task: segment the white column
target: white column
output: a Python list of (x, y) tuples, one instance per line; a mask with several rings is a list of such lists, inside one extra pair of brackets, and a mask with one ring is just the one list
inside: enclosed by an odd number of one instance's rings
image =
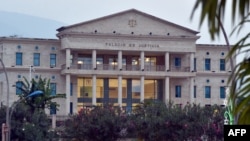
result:
[(5, 136), (7, 135), (5, 131), (6, 131), (5, 127), (6, 129), (6, 124), (4, 123), (2, 123), (2, 141), (6, 141)]
[(190, 71), (194, 71), (194, 54), (193, 51), (190, 55)]
[(93, 69), (96, 68), (96, 50), (92, 50), (92, 67)]
[(145, 80), (144, 76), (141, 76), (140, 83), (141, 87), (140, 88), (141, 92), (140, 90), (140, 102), (144, 102), (144, 78)]
[(169, 65), (169, 52), (166, 52), (165, 55), (165, 64), (166, 70), (170, 70)]
[(70, 112), (70, 74), (66, 74), (66, 108), (65, 106), (66, 111), (66, 115), (68, 115)]
[(118, 51), (118, 69), (121, 70), (122, 68), (122, 51)]
[(194, 79), (192, 76), (190, 79), (190, 104), (193, 104), (194, 102), (194, 95), (193, 97), (194, 91)]
[(165, 77), (165, 103), (168, 104), (169, 104), (170, 100), (170, 86), (168, 85), (170, 85), (169, 81), (169, 77)]
[(92, 78), (92, 105), (96, 105), (96, 75), (93, 75)]
[(118, 104), (121, 108), (122, 106), (122, 77), (120, 74), (118, 77)]
[(56, 115), (54, 113), (52, 116), (52, 129), (55, 129), (56, 127)]
[(69, 48), (67, 48), (66, 51), (66, 68), (70, 68), (70, 58), (71, 60), (70, 56), (71, 52)]
[(141, 60), (140, 64), (141, 62), (141, 68), (139, 69), (144, 70), (144, 51), (141, 51), (140, 56)]

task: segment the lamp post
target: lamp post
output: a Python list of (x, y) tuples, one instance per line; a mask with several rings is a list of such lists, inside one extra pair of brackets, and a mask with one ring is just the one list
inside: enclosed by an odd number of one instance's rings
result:
[[(8, 77), (5, 66), (1, 58), (0, 57), (0, 61), (3, 68), (4, 73), (6, 78), (7, 88), (7, 92), (6, 107), (6, 125), (8, 128), (9, 122), (9, 82)], [(8, 140), (7, 136), (8, 138), (7, 134), (6, 136), (7, 139), (5, 140)], [(8, 132), (6, 132), (7, 133), (8, 135)]]
[(23, 99), (19, 99), (12, 107), (10, 113), (8, 117), (9, 117), (9, 118), (8, 122), (9, 120), (8, 131), (9, 132), (8, 137), (6, 141), (10, 141), (11, 135), (11, 120), (12, 114), (15, 108), (18, 104), (24, 100), (26, 100), (28, 98), (39, 95), (43, 94), (43, 91), (38, 90), (36, 91), (35, 91), (31, 93)]
[(226, 87), (226, 97), (224, 103), (226, 107), (226, 111), (224, 113), (224, 119), (225, 117), (224, 122), (224, 124), (226, 125), (230, 124), (228, 125), (232, 125), (234, 121), (232, 111), (232, 102), (229, 95), (230, 95), (230, 87)]
[(31, 90), (31, 86), (32, 76), (32, 72), (36, 71), (35, 70), (33, 66), (31, 64), (29, 67), (29, 87)]

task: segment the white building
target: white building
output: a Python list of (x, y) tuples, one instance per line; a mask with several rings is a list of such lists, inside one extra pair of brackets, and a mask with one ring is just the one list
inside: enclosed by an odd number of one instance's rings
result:
[[(196, 44), (197, 39), (199, 39), (198, 32), (142, 12), (134, 9), (126, 11), (57, 29), (58, 33), (58, 39), (48, 39), (5, 37), (0, 37), (0, 57), (4, 63), (9, 77), (9, 89), (10, 103), (13, 103), (18, 97), (16, 93), (16, 88), (11, 85), (19, 85), (20, 81), (24, 77), (29, 78), (30, 74), (32, 78), (37, 79), (40, 77), (51, 79), (51, 86), (55, 93), (66, 93), (67, 99), (56, 99), (60, 106), (57, 115), (65, 115), (76, 112), (84, 106), (99, 105), (107, 103), (111, 103), (118, 106), (122, 106), (129, 110), (135, 105), (149, 99), (154, 99), (166, 102), (172, 101), (176, 104), (194, 103), (204, 105), (210, 105), (217, 104), (222, 105), (225, 98), (225, 88), (227, 85), (227, 79), (231, 72), (230, 64), (224, 60), (229, 49), (224, 45), (218, 45)], [(4, 73), (1, 70), (0, 79), (0, 99), (2, 104), (6, 104), (7, 90), (7, 85)], [(30, 73), (30, 65), (36, 70)]]

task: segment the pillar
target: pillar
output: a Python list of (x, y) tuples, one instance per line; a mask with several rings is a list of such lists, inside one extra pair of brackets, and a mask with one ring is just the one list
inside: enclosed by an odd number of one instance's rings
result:
[(194, 95), (193, 97), (194, 91), (194, 79), (192, 76), (190, 79), (190, 104), (193, 104), (194, 102)]
[(96, 50), (92, 50), (92, 68), (95, 69), (96, 67)]
[(140, 56), (141, 60), (140, 64), (141, 62), (141, 67), (140, 65), (141, 68), (139, 69), (144, 70), (144, 51), (141, 51)]
[(66, 50), (66, 68), (70, 68), (70, 64), (71, 58), (70, 59), (71, 51), (68, 47)]
[(168, 85), (170, 85), (169, 81), (169, 77), (165, 77), (165, 102), (167, 105), (170, 101), (170, 86)]
[(194, 71), (194, 54), (193, 51), (190, 55), (190, 71)]
[(122, 68), (122, 51), (118, 51), (118, 69), (121, 70)]
[(96, 75), (93, 75), (92, 78), (92, 105), (94, 105), (95, 107), (96, 103)]
[(122, 106), (122, 77), (120, 74), (118, 77), (118, 104), (121, 108)]
[(5, 134), (6, 136), (6, 130), (5, 127), (6, 129), (6, 124), (4, 123), (2, 123), (2, 141), (6, 141)]
[(54, 113), (52, 116), (52, 129), (55, 129), (56, 127), (56, 115)]
[(166, 52), (165, 55), (165, 64), (166, 70), (170, 70), (169, 65), (169, 52)]
[(143, 76), (141, 76), (140, 81), (141, 86), (140, 89), (140, 102), (143, 102), (144, 100), (144, 81), (145, 77)]
[(70, 112), (70, 74), (66, 74), (66, 108), (65, 106), (66, 110), (66, 114), (67, 116)]

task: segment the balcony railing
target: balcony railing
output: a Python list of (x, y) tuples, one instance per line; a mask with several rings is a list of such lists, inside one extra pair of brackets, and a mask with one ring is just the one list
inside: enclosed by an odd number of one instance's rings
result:
[(189, 72), (190, 71), (190, 67), (176, 66), (171, 66), (170, 69), (170, 71), (177, 72)]
[[(121, 70), (125, 71), (150, 71), (148, 72), (157, 71), (162, 71), (179, 72), (188, 72), (190, 71), (190, 67), (186, 67), (182, 66), (180, 67), (174, 66), (170, 66), (170, 68), (168, 71), (164, 65), (157, 65), (153, 66), (145, 65), (143, 70), (141, 70), (141, 69), (140, 65), (123, 65), (121, 69)], [(118, 65), (106, 64), (98, 64), (97, 63), (96, 68), (93, 68), (92, 64), (71, 64), (70, 68), (72, 69), (87, 70), (94, 70), (92, 69), (99, 70), (119, 70)], [(66, 69), (66, 64), (62, 65), (62, 69)]]

